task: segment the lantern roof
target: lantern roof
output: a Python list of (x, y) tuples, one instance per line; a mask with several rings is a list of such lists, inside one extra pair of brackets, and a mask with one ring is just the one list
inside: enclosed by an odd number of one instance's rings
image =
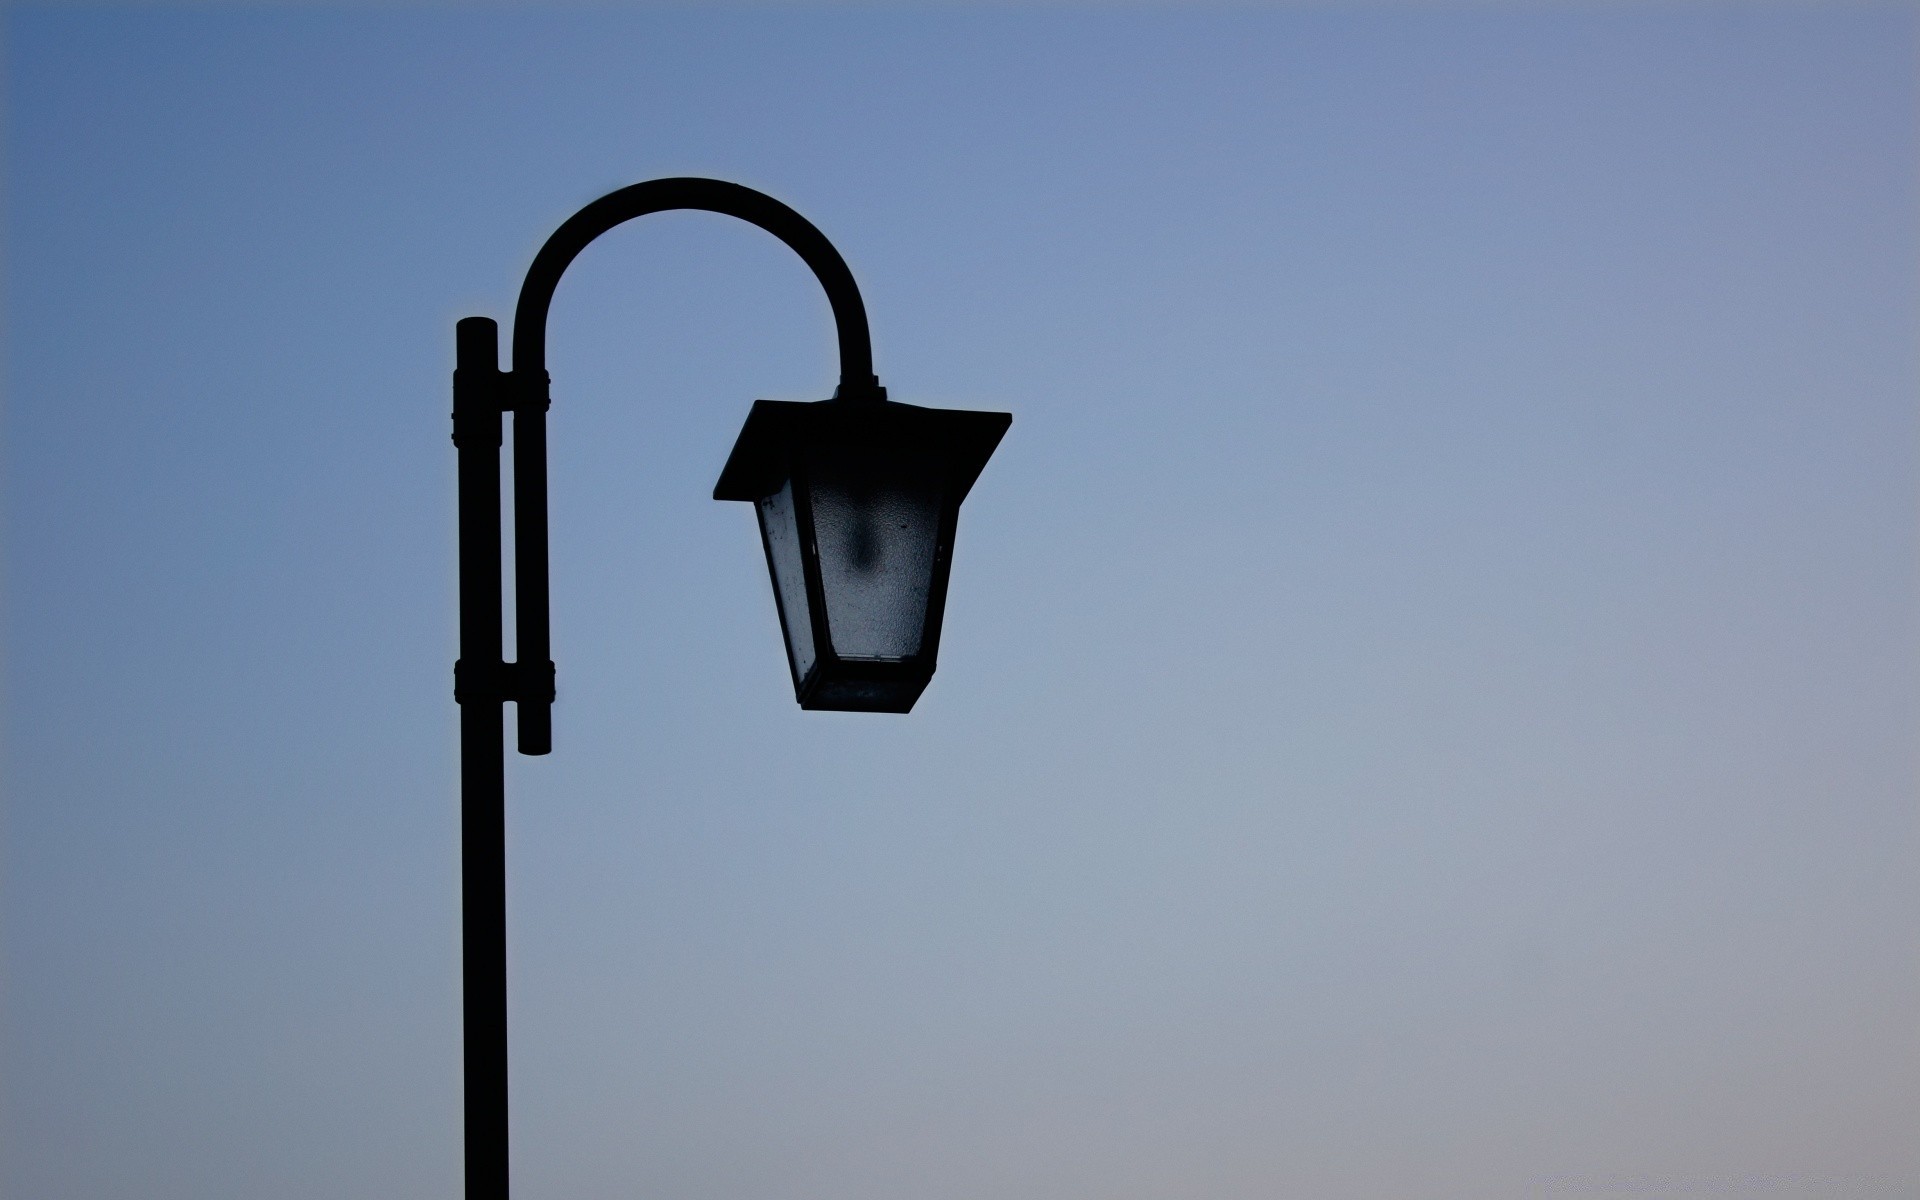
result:
[(878, 452), (931, 457), (945, 466), (954, 506), (963, 500), (1012, 421), (1009, 413), (929, 408), (886, 400), (833, 400), (814, 402), (756, 400), (714, 489), (713, 499), (754, 502), (779, 490), (790, 474), (793, 458), (813, 446), (866, 447)]

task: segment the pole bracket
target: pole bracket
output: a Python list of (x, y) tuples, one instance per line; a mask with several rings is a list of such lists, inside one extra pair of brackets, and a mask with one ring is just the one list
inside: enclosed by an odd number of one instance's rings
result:
[(499, 447), (502, 443), (501, 413), (512, 406), (504, 404), (512, 391), (505, 385), (510, 376), (496, 369), (483, 366), (461, 366), (454, 371), (453, 442), (456, 447)]
[(503, 376), (506, 383), (501, 395), (501, 411), (516, 413), (524, 411), (548, 411), (551, 405), (549, 373), (543, 369), (536, 371), (528, 369), (509, 372)]
[(556, 666), (551, 660), (539, 663), (504, 662), (471, 664), (457, 659), (454, 665), (454, 697), (457, 704), (476, 703), (532, 702), (552, 704), (556, 696)]

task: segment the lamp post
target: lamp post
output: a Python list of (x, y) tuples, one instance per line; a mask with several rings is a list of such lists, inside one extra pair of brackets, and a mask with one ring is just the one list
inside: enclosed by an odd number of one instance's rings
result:
[[(909, 712), (934, 670), (958, 507), (1012, 419), (1009, 414), (923, 408), (889, 401), (874, 375), (864, 305), (844, 260), (820, 232), (791, 208), (753, 189), (710, 179), (670, 177), (625, 187), (588, 204), (559, 227), (537, 253), (520, 291), (513, 321), (511, 370), (500, 370), (496, 323), (476, 316), (457, 322), (452, 431), (458, 459), (459, 646), (454, 685), (461, 721), (463, 996), (466, 1192), (469, 1200), (506, 1200), (508, 1189), (503, 705), (515, 703), (520, 753), (549, 754), (556, 668), (550, 659), (545, 424), (549, 400), (544, 331), (553, 293), (568, 264), (597, 236), (628, 220), (659, 211), (697, 209), (737, 217), (768, 231), (800, 255), (826, 290), (836, 324), (842, 375), (834, 398), (816, 403), (756, 402), (714, 489), (714, 498), (755, 503), (798, 702), (806, 709)], [(502, 415), (513, 413), (513, 501), (517, 662), (503, 662), (501, 479)]]

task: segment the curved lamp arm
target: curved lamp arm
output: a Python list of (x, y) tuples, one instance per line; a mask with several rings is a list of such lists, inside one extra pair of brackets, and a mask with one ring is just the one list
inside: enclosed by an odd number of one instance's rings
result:
[(598, 236), (631, 219), (661, 211), (693, 209), (735, 217), (768, 231), (796, 252), (813, 271), (826, 292), (836, 322), (842, 377), (835, 398), (843, 402), (878, 403), (886, 398), (872, 370), (871, 343), (865, 310), (855, 281), (843, 258), (816, 227), (783, 203), (750, 188), (718, 180), (681, 177), (647, 181), (616, 190), (581, 208), (550, 236), (535, 257), (521, 288), (515, 311), (509, 396), (514, 418), (514, 487), (516, 662), (510, 667), (521, 754), (540, 755), (551, 751), (551, 706), (555, 692), (550, 646), (545, 414), (549, 401), (544, 345), (548, 311), (560, 277), (578, 254)]
[(682, 176), (654, 180), (623, 187), (586, 205), (556, 229), (537, 254), (522, 285), (515, 312), (512, 340), (512, 371), (534, 375), (545, 369), (545, 333), (549, 308), (560, 277), (580, 251), (600, 235), (629, 220), (661, 211), (696, 210), (736, 217), (769, 232), (795, 251), (810, 267), (826, 292), (836, 322), (841, 366), (841, 399), (869, 399), (879, 383), (873, 373), (870, 337), (864, 305), (852, 275), (841, 255), (817, 228), (790, 207), (754, 189), (718, 180)]

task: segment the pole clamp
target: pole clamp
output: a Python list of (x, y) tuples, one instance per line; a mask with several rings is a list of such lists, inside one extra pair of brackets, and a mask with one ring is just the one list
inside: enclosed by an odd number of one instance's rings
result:
[(484, 367), (461, 367), (454, 371), (453, 441), (456, 447), (499, 447), (502, 443), (501, 414), (504, 400), (511, 393), (504, 384), (508, 376), (498, 370)]
[(454, 667), (454, 697), (457, 705), (472, 701), (478, 703), (527, 702), (552, 704), (556, 696), (556, 667), (552, 661), (527, 664), (507, 662), (469, 664), (464, 660), (456, 660)]
[(557, 693), (557, 670), (554, 662), (550, 660), (543, 662), (515, 663), (503, 664), (509, 681), (510, 698), (517, 703), (553, 704)]
[(504, 376), (507, 386), (502, 390), (501, 401), (503, 412), (537, 411), (544, 412), (550, 409), (550, 374), (543, 369), (536, 374), (530, 370), (509, 372)]

